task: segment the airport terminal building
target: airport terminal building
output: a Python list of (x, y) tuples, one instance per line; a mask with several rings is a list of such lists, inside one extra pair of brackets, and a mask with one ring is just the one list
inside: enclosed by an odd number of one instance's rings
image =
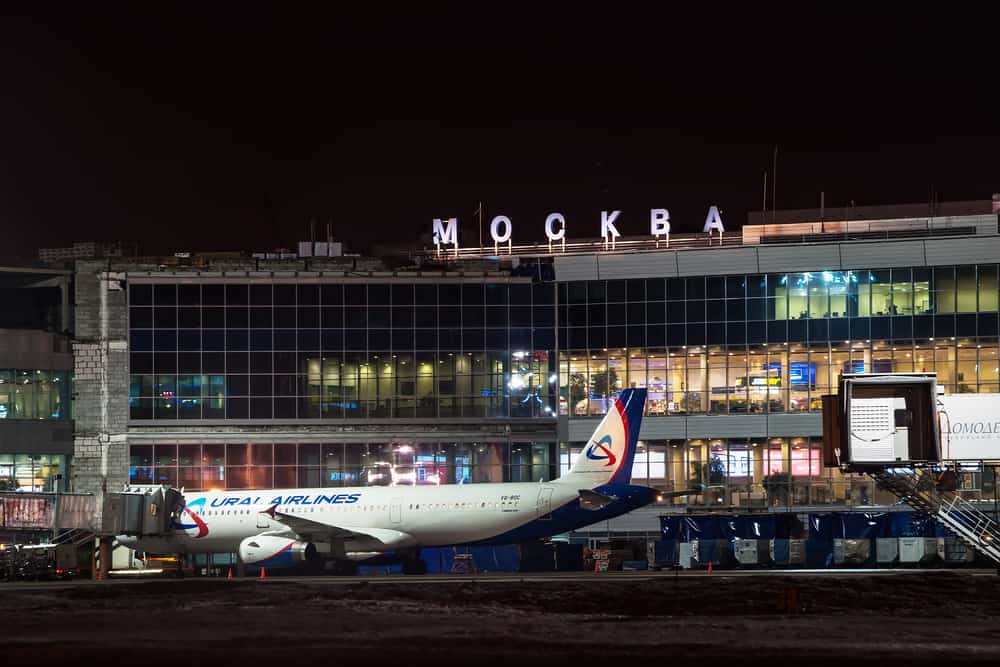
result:
[[(600, 531), (657, 532), (656, 514), (711, 509), (778, 511), (892, 505), (897, 498), (876, 489), (871, 479), (822, 467), (820, 395), (835, 392), (840, 372), (934, 371), (947, 393), (1000, 392), (1000, 242), (995, 201), (942, 204), (938, 210), (872, 210), (862, 219), (823, 220), (813, 212), (779, 212), (785, 224), (747, 224), (740, 233), (676, 235), (666, 244), (649, 237), (558, 246), (455, 252), (432, 249), (399, 266), (351, 256), (322, 256), (315, 245), (295, 256), (199, 256), (156, 261), (114, 259), (76, 262), (75, 433), (70, 485), (73, 491), (118, 491), (125, 482), (170, 484), (190, 490), (551, 480), (569, 467), (618, 390), (645, 386), (649, 392), (632, 480), (672, 492), (702, 484), (702, 492), (623, 517)], [(966, 496), (993, 498), (993, 469), (972, 462), (963, 480)]]

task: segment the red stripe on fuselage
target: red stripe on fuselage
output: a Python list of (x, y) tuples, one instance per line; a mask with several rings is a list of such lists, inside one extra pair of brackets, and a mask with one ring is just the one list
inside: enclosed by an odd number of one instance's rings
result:
[(622, 465), (628, 458), (627, 454), (630, 439), (628, 421), (625, 410), (625, 406), (622, 400), (619, 397), (615, 402), (615, 406), (622, 420), (625, 440), (625, 445), (618, 468), (616, 469), (611, 478), (612, 482), (619, 473)]

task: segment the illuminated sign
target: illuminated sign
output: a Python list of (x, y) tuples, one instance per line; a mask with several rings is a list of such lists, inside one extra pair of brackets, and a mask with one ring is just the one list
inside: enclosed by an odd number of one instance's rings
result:
[[(432, 240), (438, 251), (444, 246), (451, 245), (456, 254), (459, 248), (457, 218), (435, 218), (432, 222)], [(505, 215), (497, 215), (492, 218), (489, 227), (490, 235), (494, 245), (494, 252), (499, 254), (501, 245), (506, 244), (508, 253), (512, 252), (513, 223), (510, 217)], [(670, 214), (666, 208), (654, 208), (649, 211), (649, 233), (658, 243), (662, 240), (668, 247), (671, 229)], [(563, 251), (565, 251), (567, 224), (564, 214), (553, 212), (546, 216), (543, 227), (550, 249), (553, 242), (561, 242)], [(622, 235), (616, 226), (622, 210), (601, 210), (600, 215), (600, 235), (606, 247), (615, 248), (615, 240)], [(710, 239), (713, 232), (717, 232), (721, 243), (724, 228), (720, 212), (716, 206), (710, 206), (703, 227), (703, 233), (709, 234)]]

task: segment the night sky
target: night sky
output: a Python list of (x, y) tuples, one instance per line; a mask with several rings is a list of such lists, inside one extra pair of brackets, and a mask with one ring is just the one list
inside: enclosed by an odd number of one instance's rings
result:
[(76, 240), (138, 240), (143, 254), (193, 250), (268, 250), (308, 238), (309, 218), (333, 223), (335, 236), (362, 253), (374, 242), (415, 242), (437, 216), (458, 216), (466, 230), (475, 230), (472, 213), (481, 199), (489, 216), (503, 212), (513, 218), (515, 243), (541, 239), (544, 216), (553, 210), (567, 214), (569, 238), (597, 235), (601, 208), (620, 208), (623, 235), (647, 233), (649, 207), (670, 208), (674, 232), (699, 231), (709, 204), (719, 205), (728, 228), (738, 227), (762, 202), (762, 177), (778, 145), (777, 207), (816, 207), (824, 190), (828, 207), (926, 201), (933, 185), (940, 200), (987, 199), (1000, 189), (1000, 125), (997, 112), (996, 39), (985, 16), (947, 22), (939, 17), (855, 15), (731, 16), (720, 26), (722, 9), (699, 17), (631, 14), (611, 17), (578, 10), (558, 16), (516, 16), (506, 13), (361, 15), (290, 13), (230, 6), (206, 14), (190, 2), (179, 7), (54, 6), (49, 15), (0, 15), (0, 257), (33, 257), (40, 246), (66, 245)]

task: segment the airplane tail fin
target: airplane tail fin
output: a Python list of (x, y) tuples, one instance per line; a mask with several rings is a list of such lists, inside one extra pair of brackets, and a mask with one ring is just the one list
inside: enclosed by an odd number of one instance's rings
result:
[(579, 484), (581, 488), (592, 488), (605, 484), (628, 484), (631, 479), (632, 469), (647, 390), (641, 388), (623, 390), (618, 398), (614, 400), (607, 413), (582, 451), (577, 457), (570, 471), (559, 480)]

